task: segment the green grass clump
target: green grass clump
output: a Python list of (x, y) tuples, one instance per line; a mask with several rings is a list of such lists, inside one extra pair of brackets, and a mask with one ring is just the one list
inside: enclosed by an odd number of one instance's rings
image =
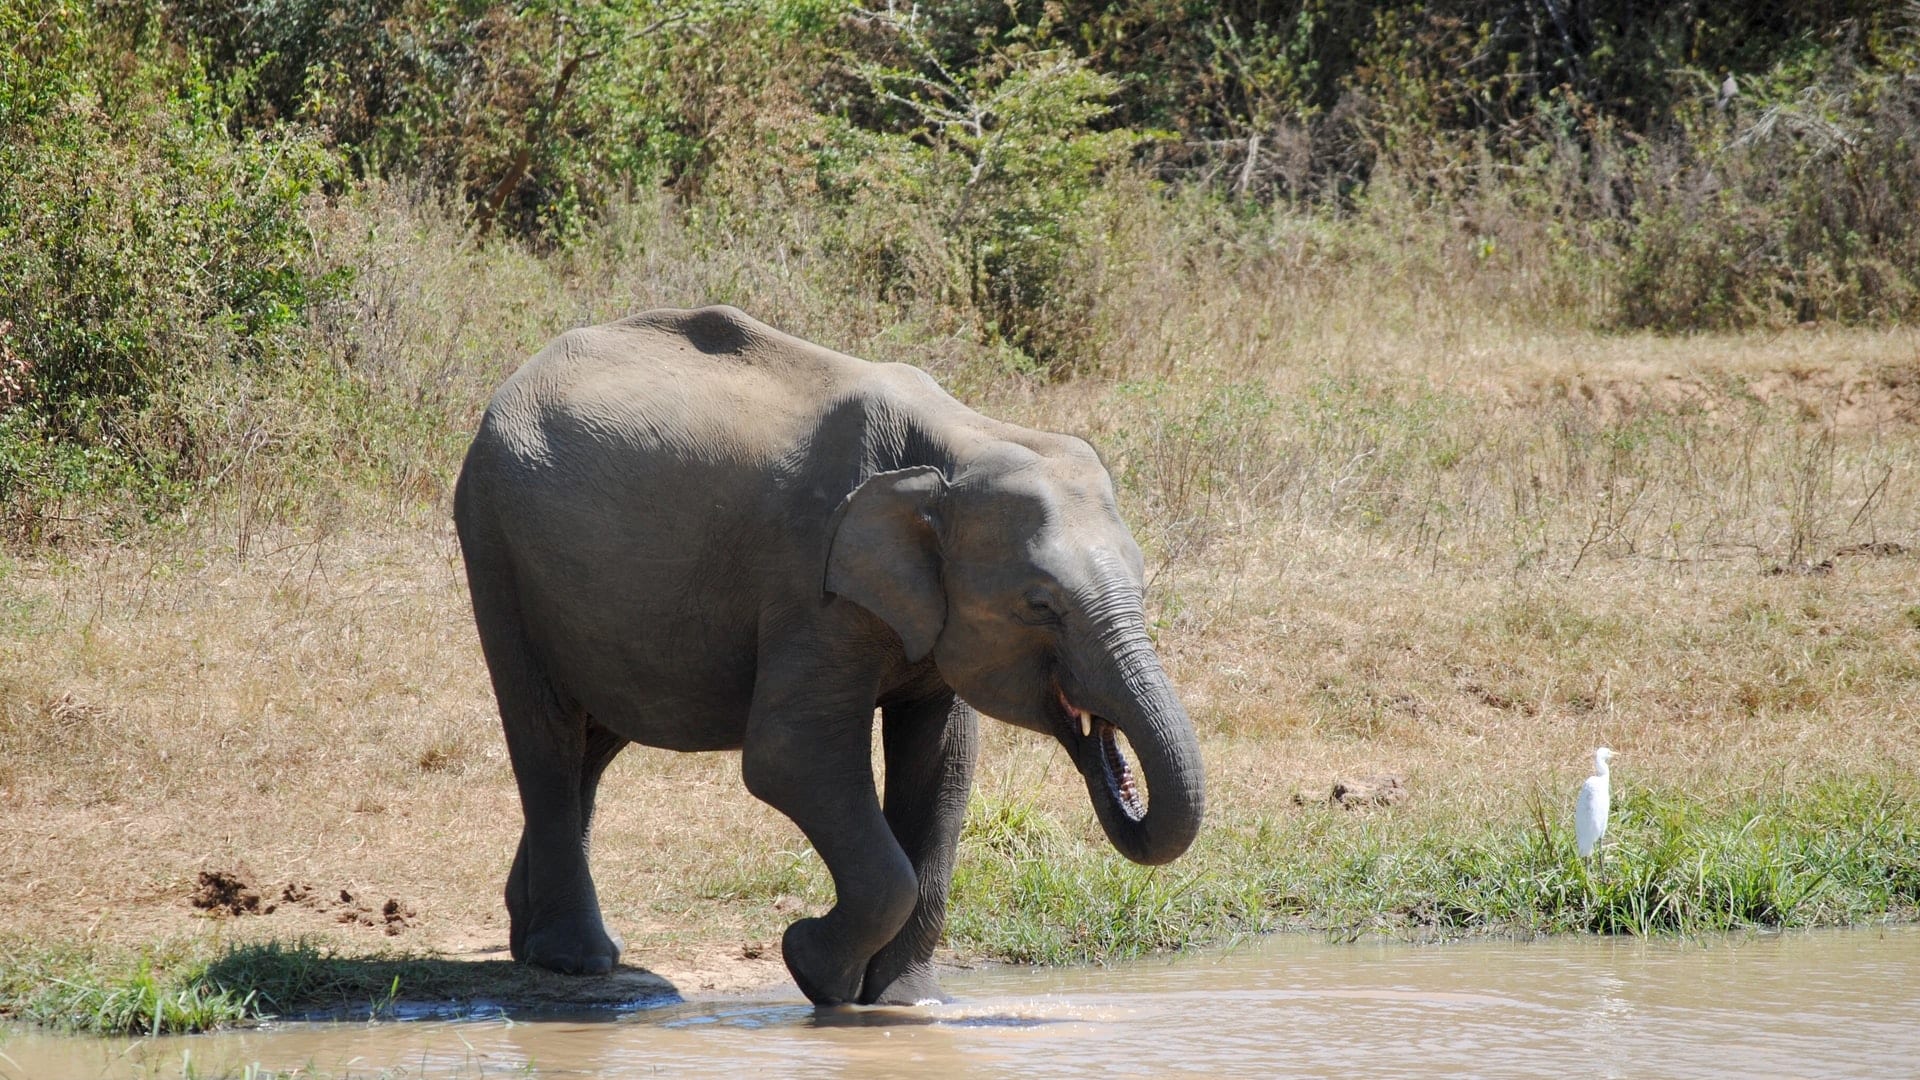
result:
[(480, 1004), (533, 1008), (628, 1007), (662, 997), (662, 986), (643, 977), (588, 980), (558, 975), (508, 960), (463, 960), (418, 953), (356, 954), (306, 940), (229, 943), (198, 937), (133, 951), (75, 945), (50, 947), (0, 938), (0, 1021), (35, 1024), (71, 1032), (104, 1035), (143, 1035), (193, 1033), (281, 1017), (378, 1019), (395, 1017), (402, 1006), (459, 1011)]
[(306, 942), (216, 945), (205, 941), (182, 941), (127, 953), (69, 945), (49, 948), (21, 942), (0, 942), (0, 1018), (81, 1033), (151, 1035), (201, 1032), (291, 1014), (328, 1012), (378, 1016), (388, 1013), (403, 990), (413, 999), (470, 998), (497, 973), (493, 966), (406, 955), (350, 956)]
[(87, 1033), (152, 1035), (206, 1031), (260, 1016), (258, 996), (215, 985), (204, 978), (205, 965), (182, 947), (163, 947), (128, 956), (99, 956), (79, 947), (40, 949), (0, 945), (0, 1018)]
[(1309, 928), (1350, 936), (1373, 931), (1428, 936), (1586, 932), (1650, 936), (1838, 925), (1920, 913), (1920, 806), (1877, 780), (1843, 780), (1789, 795), (1751, 796), (1718, 806), (1674, 792), (1632, 791), (1621, 798), (1602, 859), (1589, 863), (1574, 854), (1571, 830), (1540, 815), (1530, 822), (1406, 821), (1393, 810), (1359, 814), (1321, 806), (1213, 827), (1181, 862), (1162, 868), (1138, 868), (1032, 810), (988, 801), (971, 815), (955, 886), (949, 934), (955, 947), (1033, 964), (1119, 960), (1161, 950), (1221, 943), (1245, 934), (1283, 928)]

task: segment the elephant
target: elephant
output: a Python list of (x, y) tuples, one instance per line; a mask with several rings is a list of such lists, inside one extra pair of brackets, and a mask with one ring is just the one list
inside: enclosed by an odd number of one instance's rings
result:
[[(1188, 849), (1204, 817), (1203, 769), (1196, 735), (1147, 632), (1142, 554), (1120, 516), (1110, 475), (1086, 441), (991, 420), (960, 403), (915, 366), (870, 363), (785, 334), (728, 307), (654, 311), (562, 334), (508, 378), (492, 398), (458, 475), (453, 510), (480, 641), (494, 690), (525, 820), (504, 890), (514, 959), (563, 973), (607, 973), (623, 949), (604, 924), (588, 861), (590, 828), (601, 773), (628, 742), (683, 752), (739, 750), (745, 789), (795, 822), (830, 873), (836, 897), (825, 915), (799, 919), (783, 932), (782, 955), (798, 988), (816, 1005), (945, 1001), (932, 968), (979, 746), (975, 711), (1056, 739), (1080, 771), (1105, 836), (1129, 860), (1165, 864)], [(874, 777), (872, 740), (878, 709), (885, 797)]]

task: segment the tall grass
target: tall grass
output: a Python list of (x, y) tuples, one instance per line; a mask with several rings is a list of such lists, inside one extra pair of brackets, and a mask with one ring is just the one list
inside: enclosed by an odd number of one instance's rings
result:
[[(1608, 557), (1676, 561), (1739, 558), (1780, 566), (1817, 565), (1839, 548), (1899, 535), (1914, 494), (1899, 422), (1920, 408), (1920, 392), (1890, 351), (1811, 378), (1769, 369), (1696, 375), (1675, 364), (1650, 380), (1612, 370), (1635, 353), (1678, 356), (1682, 347), (1622, 339), (1569, 366), (1552, 343), (1581, 336), (1526, 317), (1484, 291), (1513, 275), (1497, 267), (1424, 266), (1427, 240), (1367, 219), (1332, 221), (1286, 211), (1223, 227), (1207, 200), (1117, 184), (1107, 192), (1079, 391), (1103, 399), (1091, 414), (1064, 416), (1035, 400), (1042, 376), (1016, 356), (979, 342), (977, 326), (933, 296), (899, 302), (845, 291), (846, 264), (826, 223), (805, 209), (778, 232), (716, 225), (668, 199), (630, 203), (564, 256), (540, 256), (503, 241), (481, 246), (454, 214), (417, 189), (375, 188), (323, 221), (323, 260), (357, 267), (353, 283), (315, 307), (305, 361), (292, 366), (199, 373), (183, 383), (181, 418), (194, 431), (193, 507), (233, 516), (237, 539), (278, 523), (309, 524), (347, 503), (431, 511), (439, 502), (488, 393), (556, 331), (654, 306), (732, 302), (789, 331), (871, 359), (914, 362), (981, 407), (1030, 422), (1077, 428), (1102, 447), (1164, 557), (1191, 557), (1256, 515), (1351, 525), (1442, 565), (1499, 563), (1568, 571)], [(73, 492), (45, 504), (60, 534), (80, 538), (112, 515)]]
[(1029, 809), (987, 802), (971, 813), (956, 882), (950, 935), (959, 949), (1033, 963), (1109, 961), (1282, 928), (1317, 930), (1341, 937), (1375, 932), (1430, 937), (1578, 932), (1679, 935), (1837, 925), (1920, 914), (1920, 809), (1904, 786), (1849, 779), (1821, 785), (1799, 798), (1748, 796), (1713, 806), (1680, 792), (1633, 790), (1620, 802), (1600, 858), (1585, 862), (1574, 853), (1570, 827), (1545, 812), (1530, 826), (1444, 815), (1404, 821), (1397, 811), (1352, 812), (1323, 805), (1236, 821), (1208, 832), (1182, 863), (1152, 870), (1132, 866)]

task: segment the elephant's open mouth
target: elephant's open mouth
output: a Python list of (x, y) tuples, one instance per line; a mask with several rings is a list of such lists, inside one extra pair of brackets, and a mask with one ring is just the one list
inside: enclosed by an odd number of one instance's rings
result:
[(1090, 741), (1097, 750), (1107, 793), (1122, 813), (1132, 820), (1140, 821), (1146, 813), (1146, 805), (1132, 767), (1122, 746), (1124, 737), (1119, 728), (1105, 719), (1073, 705), (1062, 692), (1058, 698), (1079, 740), (1080, 751), (1075, 754), (1083, 761), (1087, 745)]

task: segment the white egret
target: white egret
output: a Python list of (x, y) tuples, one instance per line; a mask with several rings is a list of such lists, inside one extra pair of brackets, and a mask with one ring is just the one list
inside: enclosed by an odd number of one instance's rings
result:
[(1576, 802), (1576, 842), (1579, 855), (1584, 858), (1592, 853), (1607, 830), (1610, 808), (1609, 771), (1608, 763), (1614, 752), (1604, 746), (1595, 750), (1595, 774), (1582, 783)]

